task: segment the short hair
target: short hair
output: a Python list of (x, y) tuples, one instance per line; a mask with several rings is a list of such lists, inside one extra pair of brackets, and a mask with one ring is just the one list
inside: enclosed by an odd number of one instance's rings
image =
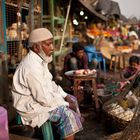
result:
[(72, 47), (72, 51), (75, 52), (82, 50), (84, 50), (84, 46), (80, 43), (74, 43)]
[(132, 65), (130, 64), (135, 63), (139, 64), (140, 62), (140, 60), (138, 56), (131, 56), (129, 60), (129, 64)]

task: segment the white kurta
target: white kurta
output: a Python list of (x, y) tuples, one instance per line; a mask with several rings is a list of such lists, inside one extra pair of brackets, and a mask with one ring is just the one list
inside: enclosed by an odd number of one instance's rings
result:
[(67, 106), (70, 104), (63, 99), (68, 95), (64, 92), (60, 86), (56, 85), (56, 83), (52, 80), (52, 76), (48, 68), (48, 64), (43, 61), (37, 54), (32, 51), (30, 51), (27, 55), (21, 62), (18, 67), (14, 75), (13, 80), (12, 92), (13, 100), (13, 104), (17, 111), (21, 116), (21, 118), (23, 122), (23, 124), (31, 125), (33, 127), (38, 126), (40, 127), (43, 123), (47, 121), (49, 117), (49, 113), (48, 112), (56, 108), (61, 105), (65, 105)]

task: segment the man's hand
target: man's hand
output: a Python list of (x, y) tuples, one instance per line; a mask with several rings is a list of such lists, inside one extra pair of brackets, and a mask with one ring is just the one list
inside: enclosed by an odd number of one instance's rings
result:
[(73, 101), (68, 94), (65, 98), (65, 102), (66, 101), (70, 103), (73, 102)]
[(130, 84), (130, 81), (126, 80), (127, 81), (121, 81), (120, 84), (120, 89), (124, 88), (127, 84)]
[(73, 103), (69, 103), (69, 108), (76, 112), (77, 112), (76, 106), (74, 102)]
[(67, 95), (65, 98), (65, 102), (66, 100), (69, 104), (69, 108), (75, 111), (76, 113), (76, 105), (74, 101), (70, 98), (71, 97)]

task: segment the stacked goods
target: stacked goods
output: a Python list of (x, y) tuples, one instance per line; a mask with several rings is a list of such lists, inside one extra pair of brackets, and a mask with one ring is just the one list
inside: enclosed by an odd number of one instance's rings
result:
[(132, 119), (134, 115), (134, 112), (138, 104), (138, 99), (140, 98), (136, 95), (136, 90), (139, 92), (140, 87), (137, 87), (133, 92), (131, 91), (134, 83), (135, 81), (135, 79), (125, 88), (126, 89), (115, 96), (110, 100), (106, 102), (103, 106), (103, 108), (105, 115), (106, 125), (109, 124), (109, 126), (107, 127), (111, 128), (111, 130), (116, 132), (117, 131), (123, 130), (129, 124)]
[[(139, 101), (134, 113), (133, 119), (132, 120), (128, 126), (127, 128), (126, 126), (126, 128), (123, 132), (119, 140), (140, 140), (140, 101)], [(140, 96), (140, 86), (138, 86), (135, 91), (137, 95), (138, 99)]]
[[(12, 40), (13, 39), (19, 39), (21, 37), (22, 40), (24, 40), (28, 39), (29, 34), (28, 33), (28, 28), (26, 23), (22, 23), (22, 26), (17, 24), (18, 23), (14, 23), (8, 28), (6, 34), (7, 32), (7, 38)], [(21, 29), (20, 35), (19, 32)], [(20, 29), (19, 31), (19, 27)]]
[[(105, 140), (140, 140), (140, 113), (139, 115), (140, 109), (140, 100), (136, 108), (132, 119), (128, 126), (122, 131), (117, 133), (115, 133), (109, 136), (105, 137)], [(138, 87), (139, 88), (140, 90), (140, 87)]]
[[(113, 134), (105, 137), (105, 140), (140, 140), (140, 101), (138, 101), (138, 102), (133, 113), (134, 114), (132, 119), (131, 120), (129, 124), (123, 131), (116, 133)], [(133, 95), (134, 93), (138, 100), (139, 100), (140, 96), (140, 86), (138, 86), (135, 90), (134, 88)], [(129, 96), (129, 99), (131, 103), (130, 105), (132, 106), (134, 102), (132, 104), (132, 98), (131, 101)], [(134, 100), (135, 100), (134, 96), (133, 99)]]
[[(133, 110), (129, 109), (129, 108), (125, 110), (123, 107), (118, 104), (114, 103), (109, 106), (110, 109), (108, 111), (109, 114), (117, 117), (120, 119), (124, 120), (125, 121), (131, 121), (132, 118), (134, 114)], [(124, 103), (125, 105), (125, 100)]]
[(122, 130), (129, 124), (132, 119), (134, 115), (134, 112), (138, 103), (138, 100), (136, 96), (134, 95), (130, 95), (130, 96), (119, 101), (119, 100), (116, 102), (109, 104), (105, 107), (104, 106), (104, 111), (106, 115), (106, 119), (107, 123), (110, 122), (112, 123), (113, 130), (118, 131)]
[(118, 45), (117, 50), (123, 53), (128, 53), (132, 52), (132, 48), (129, 46), (119, 46)]
[(95, 74), (96, 72), (96, 70), (95, 69), (91, 70), (87, 69), (79, 69), (81, 70), (77, 70), (73, 71), (73, 74), (78, 75), (86, 75)]
[(10, 26), (7, 30), (7, 37), (10, 39), (14, 39), (18, 37), (17, 30), (18, 26), (17, 23), (13, 23), (12, 26)]

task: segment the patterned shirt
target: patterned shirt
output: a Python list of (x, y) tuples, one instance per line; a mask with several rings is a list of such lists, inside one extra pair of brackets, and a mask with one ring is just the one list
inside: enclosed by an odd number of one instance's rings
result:
[(135, 74), (137, 70), (137, 69), (132, 68), (132, 67), (129, 66), (123, 70), (123, 74), (124, 78), (128, 78)]

